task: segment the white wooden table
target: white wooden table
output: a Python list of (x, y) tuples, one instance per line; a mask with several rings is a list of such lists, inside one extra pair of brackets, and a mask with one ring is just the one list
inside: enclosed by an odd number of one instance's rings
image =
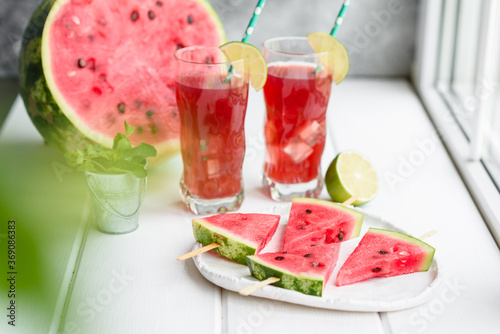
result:
[[(44, 286), (45, 294), (30, 290), (18, 299), (19, 310), (16, 328), (10, 327), (1, 312), (0, 333), (41, 333), (56, 332), (69, 333), (299, 333), (382, 333), (393, 334), (416, 333), (500, 333), (500, 253), (473, 201), (446, 152), (411, 85), (403, 79), (383, 80), (351, 79), (333, 89), (328, 118), (330, 139), (325, 150), (323, 165), (324, 170), (339, 150), (356, 149), (368, 156), (379, 171), (380, 191), (377, 198), (364, 206), (417, 236), (435, 228), (439, 233), (427, 241), (435, 247), (444, 278), (441, 288), (429, 302), (418, 307), (397, 312), (379, 313), (342, 312), (312, 308), (252, 297), (243, 297), (215, 286), (203, 278), (191, 260), (179, 263), (175, 257), (190, 250), (194, 243), (190, 221), (194, 217), (182, 205), (177, 189), (181, 170), (181, 161), (178, 157), (151, 171), (145, 202), (141, 210), (140, 229), (127, 235), (113, 236), (98, 232), (88, 214), (83, 194), (75, 194), (82, 206), (67, 211), (69, 227), (46, 226), (52, 233), (37, 244), (36, 257), (45, 265), (38, 270), (51, 270)], [(245, 201), (239, 212), (259, 212), (275, 205), (260, 189), (260, 175), (264, 155), (263, 132), (264, 104), (261, 93), (252, 93), (247, 112), (247, 154), (244, 167)], [(41, 140), (25, 113), (22, 103), (17, 100), (0, 134), (0, 154), (21, 143), (48, 155), (55, 154), (51, 148), (40, 146)], [(54, 193), (51, 201), (54, 211), (65, 196)], [(1, 164), (17, 164), (15, 155), (10, 154), (8, 162), (1, 158)], [(9, 302), (3, 291), (0, 297), (0, 310)], [(7, 189), (12, 186), (2, 174), (2, 188)], [(70, 176), (78, 183), (78, 173), (65, 173)], [(57, 186), (57, 177), (46, 184)], [(51, 168), (60, 161), (53, 157)], [(328, 198), (325, 190), (321, 198)]]

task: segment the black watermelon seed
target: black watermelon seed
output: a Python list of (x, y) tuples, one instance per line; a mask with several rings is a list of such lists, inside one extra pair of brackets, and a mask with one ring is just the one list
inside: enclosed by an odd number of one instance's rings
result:
[(163, 2), (159, 1), (157, 1), (156, 4), (156, 6), (161, 7), (163, 6)]
[(154, 12), (150, 10), (149, 12), (148, 10), (148, 16), (150, 20), (152, 20), (156, 17), (155, 16)]
[(90, 42), (93, 42), (95, 37), (93, 36), (95, 35), (88, 35), (88, 38)]
[(313, 261), (312, 266), (316, 268), (323, 267), (324, 265), (325, 264), (314, 262)]
[(137, 133), (140, 134), (143, 132), (143, 127), (141, 126), (140, 125), (137, 129)]
[(372, 272), (380, 272), (382, 269), (380, 267), (376, 267), (372, 269)]
[(298, 226), (298, 229), (303, 229), (307, 226), (305, 225), (302, 225)]
[(182, 44), (177, 44), (177, 50), (184, 48), (184, 45)]
[(278, 256), (274, 258), (276, 259), (274, 260), (282, 261), (280, 260), (284, 260), (284, 257), (282, 256)]
[(339, 240), (342, 241), (344, 238), (344, 234), (341, 230), (338, 235)]
[(193, 19), (191, 15), (189, 15), (187, 19), (188, 24), (192, 24), (193, 23)]
[(312, 257), (312, 254), (306, 254), (303, 256), (307, 258)]
[(118, 104), (118, 109), (120, 113), (124, 113), (125, 111), (125, 105), (123, 103), (119, 103), (121, 104)]
[(213, 61), (211, 57), (206, 57), (205, 62), (205, 63), (209, 64), (213, 63)]
[(139, 15), (137, 11), (133, 11), (131, 15), (131, 20), (134, 22), (138, 20), (139, 19)]
[(84, 59), (80, 58), (78, 61), (78, 66), (81, 68), (85, 68), (86, 64), (86, 61)]
[(313, 213), (312, 212), (310, 209), (306, 209), (306, 213), (309, 214)]
[(282, 253), (287, 254), (288, 252), (287, 251), (283, 251)]
[(151, 117), (153, 114), (153, 110), (148, 110), (146, 114), (147, 117)]
[(387, 254), (387, 252), (383, 250), (380, 250), (379, 253), (382, 254)]

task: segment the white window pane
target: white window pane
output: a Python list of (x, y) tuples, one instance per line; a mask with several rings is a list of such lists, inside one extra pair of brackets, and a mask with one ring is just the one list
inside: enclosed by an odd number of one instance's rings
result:
[[(493, 74), (488, 80), (484, 80), (484, 89), (485, 93), (490, 95), (493, 99), (491, 106), (490, 114), (488, 116), (489, 120), (486, 132), (486, 146), (482, 159), (489, 173), (494, 180), (500, 192), (500, 33), (497, 33), (493, 59), (495, 59), (493, 66)], [(496, 32), (500, 27), (500, 6), (497, 6), (496, 21)]]
[(481, 6), (483, 1), (478, 1), (460, 0), (458, 6), (456, 32), (456, 42), (454, 51), (453, 70), (451, 81), (451, 93), (455, 100), (454, 104), (459, 107), (455, 111), (455, 115), (466, 135), (470, 138), (473, 130), (474, 114), (478, 106), (478, 100), (475, 87), (476, 79), (478, 56), (478, 51), (481, 21)]

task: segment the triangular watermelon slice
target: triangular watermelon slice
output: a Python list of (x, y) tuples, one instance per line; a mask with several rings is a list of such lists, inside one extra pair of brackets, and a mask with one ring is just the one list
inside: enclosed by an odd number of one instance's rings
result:
[(259, 280), (263, 280), (269, 277), (276, 277), (281, 279), (273, 285), (311, 295), (322, 296), (323, 289), (337, 261), (339, 249), (339, 244), (319, 246), (314, 253), (296, 254), (281, 252), (261, 254), (247, 257), (247, 262), (253, 276)]
[(341, 241), (359, 236), (360, 229), (363, 219), (363, 214), (344, 206), (327, 201), (307, 198), (294, 198), (292, 204), (283, 245), (283, 253), (271, 253), (248, 257), (248, 264), (253, 276), (260, 280), (270, 277), (277, 277), (281, 279), (274, 285), (312, 295), (321, 296), (324, 286), (328, 280), (337, 262)]
[(224, 256), (240, 263), (246, 265), (246, 256), (259, 253), (269, 241), (275, 233), (279, 223), (280, 215), (262, 214), (253, 214), (227, 213), (204, 218), (193, 219), (192, 222), (194, 236), (197, 241), (205, 245), (216, 243), (221, 245), (213, 250)]
[(343, 265), (338, 274), (335, 285), (340, 286), (348, 285), (374, 277), (390, 277), (422, 271), (428, 271), (436, 249), (418, 239), (402, 233), (380, 229), (370, 228), (361, 240), (359, 244)]
[(283, 251), (289, 251), (305, 245), (329, 244), (344, 241), (359, 236), (364, 215), (357, 211), (336, 203), (324, 200), (305, 198), (294, 198), (293, 200), (283, 245)]

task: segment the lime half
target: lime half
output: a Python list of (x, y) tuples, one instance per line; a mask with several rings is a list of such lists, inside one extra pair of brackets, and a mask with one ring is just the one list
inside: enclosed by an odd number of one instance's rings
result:
[(324, 32), (315, 32), (307, 35), (308, 42), (316, 53), (321, 53), (328, 52), (325, 54), (320, 56), (320, 63), (328, 69), (333, 69), (333, 78), (336, 84), (342, 82), (349, 72), (350, 65), (348, 53), (344, 45), (334, 37)]
[(234, 61), (242, 59), (245, 59), (245, 66), (249, 74), (252, 87), (257, 91), (263, 88), (267, 79), (267, 64), (261, 52), (253, 45), (241, 42), (233, 41), (235, 42), (229, 42), (221, 46), (220, 49), (226, 56), (229, 60)]
[(378, 177), (371, 163), (365, 157), (358, 153), (353, 151), (344, 151), (337, 155), (330, 165), (326, 173), (325, 179), (325, 183), (327, 190), (333, 201), (341, 203), (354, 196), (358, 199), (352, 205), (359, 205), (367, 202), (373, 199), (377, 193), (378, 185)]

